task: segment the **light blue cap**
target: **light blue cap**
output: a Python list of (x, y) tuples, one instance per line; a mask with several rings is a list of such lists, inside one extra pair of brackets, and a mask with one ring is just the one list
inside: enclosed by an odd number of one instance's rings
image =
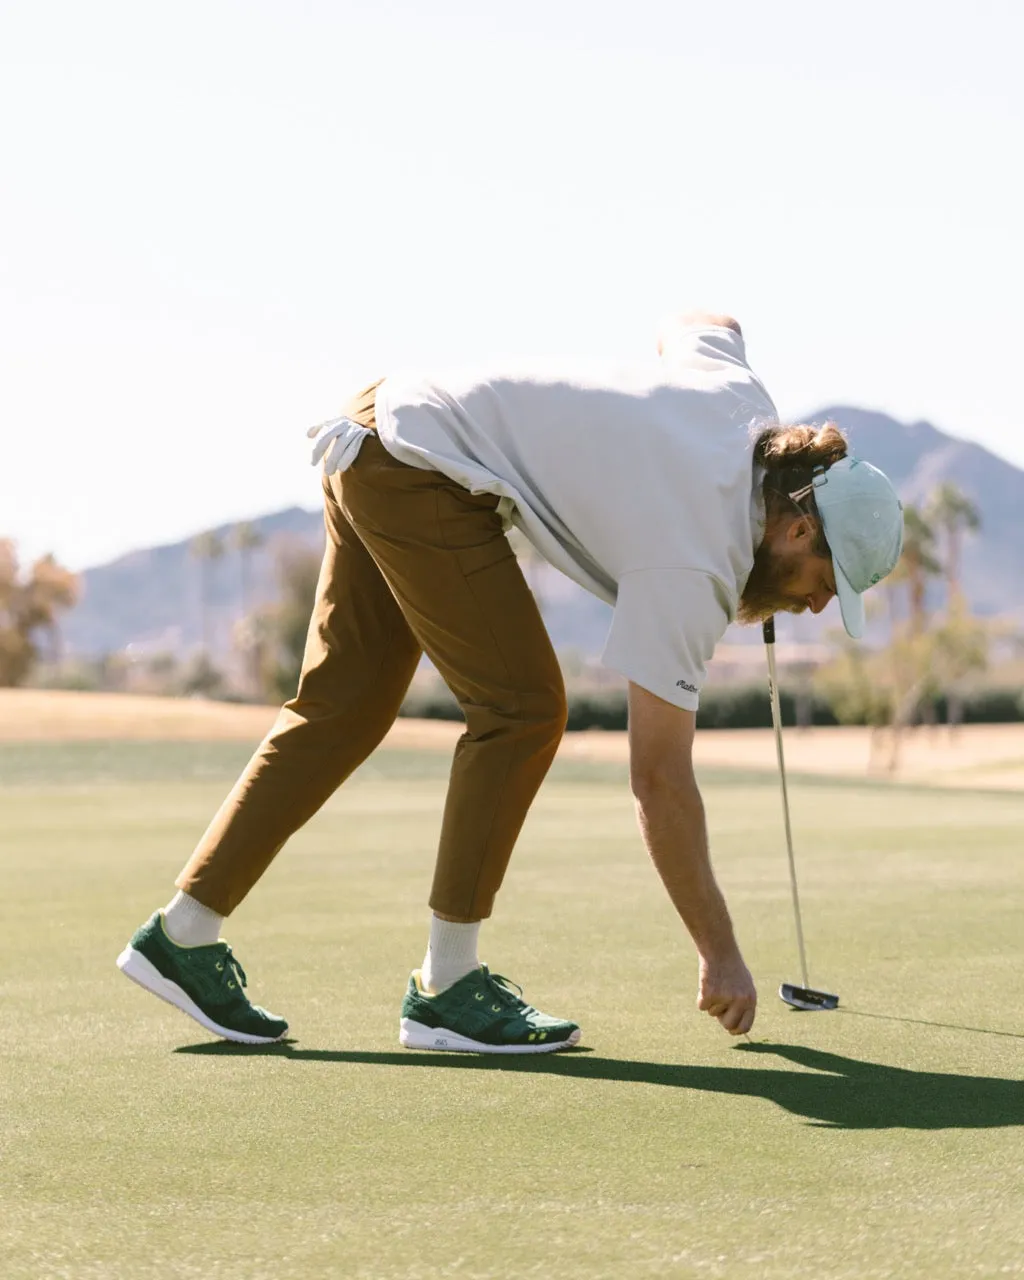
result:
[(894, 488), (885, 473), (863, 460), (849, 456), (814, 474), (813, 492), (825, 535), (832, 553), (838, 599), (845, 629), (852, 638), (861, 638), (865, 628), (864, 592), (892, 572), (901, 554), (903, 538), (903, 508)]

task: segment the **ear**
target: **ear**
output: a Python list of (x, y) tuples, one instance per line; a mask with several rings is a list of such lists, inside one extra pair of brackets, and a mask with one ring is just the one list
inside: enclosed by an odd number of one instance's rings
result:
[(801, 549), (813, 544), (817, 531), (817, 521), (811, 516), (806, 514), (793, 519), (786, 531), (785, 538), (788, 545), (794, 549)]

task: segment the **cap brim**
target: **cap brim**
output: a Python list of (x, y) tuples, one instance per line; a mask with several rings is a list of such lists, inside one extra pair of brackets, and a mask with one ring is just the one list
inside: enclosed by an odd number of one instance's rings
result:
[(866, 614), (863, 596), (855, 590), (837, 562), (833, 558), (833, 566), (836, 583), (836, 592), (845, 629), (852, 638), (859, 639), (863, 637), (866, 623)]

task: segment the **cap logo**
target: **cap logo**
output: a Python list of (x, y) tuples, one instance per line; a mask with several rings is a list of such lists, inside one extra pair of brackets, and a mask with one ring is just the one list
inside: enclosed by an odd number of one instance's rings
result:
[(877, 584), (881, 579), (881, 575), (875, 572), (871, 577), (870, 581), (872, 585)]

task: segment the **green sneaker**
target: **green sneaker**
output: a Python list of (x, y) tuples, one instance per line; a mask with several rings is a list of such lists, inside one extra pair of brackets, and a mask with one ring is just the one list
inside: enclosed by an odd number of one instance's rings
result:
[(191, 947), (176, 945), (166, 933), (162, 911), (158, 911), (136, 931), (117, 961), (118, 968), (134, 982), (186, 1013), (208, 1030), (226, 1039), (245, 1044), (266, 1044), (279, 1040), (288, 1030), (287, 1022), (250, 1003), (243, 990), (246, 984), (245, 974), (226, 941)]
[(544, 1015), (521, 999), (521, 989), (482, 965), (436, 996), (423, 991), (420, 970), (413, 971), (401, 1010), (400, 1043), (409, 1048), (468, 1052), (513, 1054), (551, 1052), (578, 1044), (581, 1032), (577, 1024)]

